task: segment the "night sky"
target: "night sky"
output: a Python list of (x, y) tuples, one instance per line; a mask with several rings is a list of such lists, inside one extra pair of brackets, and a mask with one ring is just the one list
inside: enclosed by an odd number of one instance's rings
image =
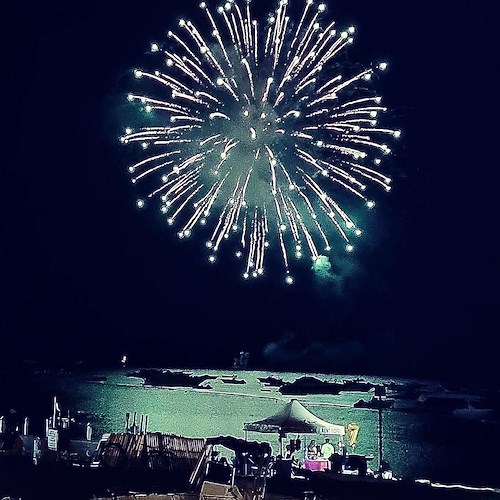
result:
[[(201, 237), (182, 243), (154, 209), (138, 211), (134, 203), (139, 194), (129, 182), (127, 150), (117, 142), (124, 123), (125, 96), (132, 82), (131, 70), (143, 62), (151, 40), (160, 40), (181, 16), (199, 15), (195, 1), (151, 1), (146, 2), (57, 0), (38, 2), (32, 0), (3, 2), (0, 11), (5, 39), (2, 45), (1, 177), (0, 314), (1, 361), (69, 363), (81, 360), (89, 364), (115, 366), (125, 351), (133, 364), (181, 367), (230, 367), (234, 355), (243, 349), (251, 352), (251, 367), (296, 370), (500, 381), (497, 363), (499, 349), (498, 236), (499, 217), (498, 108), (499, 6), (497, 0), (337, 1), (329, 3), (329, 14), (342, 26), (356, 25), (357, 37), (347, 59), (364, 63), (386, 59), (391, 68), (377, 86), (388, 108), (388, 124), (404, 131), (391, 160), (394, 191), (381, 194), (365, 228), (365, 237), (334, 280), (320, 280), (305, 263), (291, 288), (284, 285), (278, 260), (265, 278), (245, 283), (239, 266), (230, 255), (210, 267)], [(272, 8), (265, 0), (253, 0), (264, 12)]]

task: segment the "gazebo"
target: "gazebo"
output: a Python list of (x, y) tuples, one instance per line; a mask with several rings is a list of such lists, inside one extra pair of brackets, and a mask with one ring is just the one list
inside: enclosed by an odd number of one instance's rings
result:
[(325, 434), (341, 436), (345, 436), (345, 427), (341, 425), (336, 425), (321, 419), (312, 413), (297, 400), (293, 398), (289, 403), (276, 414), (259, 421), (244, 424), (245, 437), (248, 430), (251, 431), (265, 433), (278, 433), (280, 441), (280, 450), (282, 456), (283, 454), (283, 438), (285, 438), (287, 433), (304, 434)]

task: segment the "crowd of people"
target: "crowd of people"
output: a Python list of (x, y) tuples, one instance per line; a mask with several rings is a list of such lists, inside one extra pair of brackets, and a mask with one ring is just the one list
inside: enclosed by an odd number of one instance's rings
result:
[[(336, 469), (337, 464), (345, 461), (346, 449), (340, 440), (336, 448), (327, 437), (321, 445), (314, 440), (311, 440), (307, 447), (307, 452), (305, 456), (308, 460), (316, 460), (320, 459), (330, 461), (332, 464), (332, 469)], [(300, 451), (300, 440), (296, 439), (297, 440), (291, 440), (289, 444), (286, 445), (283, 458), (291, 460), (294, 466), (299, 467), (303, 465), (301, 458), (305, 455)]]
[[(334, 445), (329, 438), (325, 438), (322, 444), (317, 443), (314, 439), (310, 441), (305, 450), (298, 435), (296, 439), (292, 439), (286, 444), (283, 454), (273, 457), (270, 448), (261, 453), (261, 449), (257, 455), (245, 449), (232, 449), (235, 453), (231, 464), (237, 475), (243, 475), (262, 474), (266, 470), (272, 471), (273, 474), (283, 473), (289, 476), (292, 471), (304, 468), (311, 470), (327, 470), (339, 474), (346, 470), (351, 471), (356, 470), (360, 476), (366, 476), (368, 472), (367, 457), (362, 455), (348, 454), (346, 448), (341, 441)], [(215, 478), (216, 473), (221, 473), (227, 479), (231, 474), (228, 461), (223, 457), (218, 457), (218, 452), (214, 450), (212, 454), (210, 468), (212, 474)], [(322, 461), (322, 469), (312, 468), (307, 462), (317, 460)], [(327, 466), (323, 465), (324, 460), (328, 462)]]
[[(315, 440), (311, 440), (307, 448), (307, 459), (314, 459), (323, 458), (329, 461), (330, 457), (336, 452), (334, 445), (331, 443), (329, 438), (326, 438), (322, 445), (317, 444)], [(339, 441), (337, 452), (342, 455), (344, 451), (344, 447), (342, 445)]]

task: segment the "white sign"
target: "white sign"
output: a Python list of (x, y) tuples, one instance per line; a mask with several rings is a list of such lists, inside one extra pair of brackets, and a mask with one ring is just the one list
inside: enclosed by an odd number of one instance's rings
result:
[(48, 429), (47, 437), (48, 439), (48, 449), (52, 451), (58, 451), (58, 430), (56, 429)]

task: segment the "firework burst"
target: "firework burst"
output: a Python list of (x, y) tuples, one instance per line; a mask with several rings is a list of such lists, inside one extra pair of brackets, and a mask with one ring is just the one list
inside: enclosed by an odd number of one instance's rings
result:
[(236, 256), (243, 261), (243, 278), (263, 275), (268, 248), (277, 249), (281, 255), (287, 284), (294, 283), (290, 268), (291, 258), (309, 258), (316, 262), (334, 249), (350, 252), (354, 249), (353, 239), (361, 235), (361, 230), (340, 204), (347, 196), (357, 199), (369, 209), (376, 204), (365, 194), (369, 184), (390, 191), (390, 178), (379, 171), (382, 156), (391, 152), (384, 138), (399, 137), (400, 131), (379, 127), (378, 118), (385, 109), (369, 84), (373, 75), (387, 68), (386, 62), (362, 69), (337, 62), (342, 51), (353, 42), (354, 28), (337, 31), (334, 22), (321, 22), (327, 6), (307, 0), (300, 16), (293, 22), (288, 1), (281, 0), (262, 28), (252, 16), (249, 0), (241, 5), (235, 0), (211, 10), (204, 1), (200, 4), (209, 28), (205, 34), (189, 21), (180, 19), (177, 31), (169, 31), (167, 44), (151, 43), (151, 52), (161, 57), (163, 68), (152, 71), (134, 69), (135, 78), (149, 81), (150, 94), (128, 94), (128, 100), (140, 106), (146, 126), (126, 129), (121, 141), (126, 144), (139, 144), (143, 150), (142, 158), (128, 168), (134, 183), (145, 184), (146, 198), (137, 200), (137, 207), (143, 208), (148, 198), (157, 198), (169, 225), (177, 225), (179, 238), (190, 238), (197, 225), (207, 226), (209, 261), (213, 263), (224, 240), (232, 242)]

